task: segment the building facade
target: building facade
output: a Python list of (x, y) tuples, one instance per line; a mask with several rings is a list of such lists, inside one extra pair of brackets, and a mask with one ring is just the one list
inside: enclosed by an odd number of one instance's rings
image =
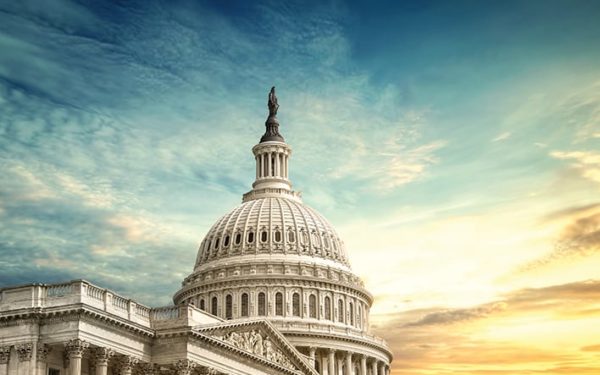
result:
[(193, 270), (173, 297), (174, 306), (151, 308), (81, 280), (55, 285), (34, 284), (0, 290), (0, 375), (130, 375), (271, 374), (388, 375), (392, 354), (384, 340), (369, 334), (369, 313), (373, 299), (360, 279), (352, 272), (343, 242), (329, 222), (315, 210), (302, 203), (301, 195), (293, 191), (288, 168), (291, 149), (279, 132), (277, 113), (279, 107), (273, 87), (269, 95), (269, 114), (264, 135), (252, 150), (256, 161), (256, 179), (250, 191), (243, 195), (242, 204), (217, 220), (201, 243)]

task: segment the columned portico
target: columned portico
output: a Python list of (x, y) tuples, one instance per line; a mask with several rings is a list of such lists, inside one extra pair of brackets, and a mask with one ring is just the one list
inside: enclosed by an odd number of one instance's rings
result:
[(37, 346), (36, 360), (37, 372), (36, 370), (37, 375), (46, 375), (47, 371), (47, 359), (50, 348), (47, 344), (38, 343)]

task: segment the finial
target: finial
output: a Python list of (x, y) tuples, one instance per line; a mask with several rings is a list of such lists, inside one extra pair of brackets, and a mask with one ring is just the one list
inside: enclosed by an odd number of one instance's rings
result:
[(275, 92), (275, 87), (273, 86), (270, 91), (268, 97), (268, 103), (269, 115), (265, 124), (266, 129), (265, 133), (261, 138), (260, 142), (274, 141), (281, 142), (285, 142), (278, 129), (280, 125), (276, 116), (279, 107), (277, 98)]

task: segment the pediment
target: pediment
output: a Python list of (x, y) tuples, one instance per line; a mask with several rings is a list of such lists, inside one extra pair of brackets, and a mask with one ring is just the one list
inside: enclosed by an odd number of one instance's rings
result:
[(274, 365), (285, 368), (293, 372), (310, 375), (319, 375), (316, 371), (296, 349), (272, 324), (265, 320), (254, 320), (233, 323), (221, 323), (209, 326), (198, 327), (194, 329), (197, 332), (217, 340), (226, 345), (242, 351), (250, 355)]

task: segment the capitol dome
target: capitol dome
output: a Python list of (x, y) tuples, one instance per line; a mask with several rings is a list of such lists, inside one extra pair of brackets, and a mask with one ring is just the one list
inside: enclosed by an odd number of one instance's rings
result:
[(212, 260), (228, 258), (232, 260), (243, 255), (261, 256), (268, 255), (270, 260), (278, 259), (290, 261), (294, 256), (297, 261), (311, 262), (349, 270), (349, 265), (342, 241), (330, 223), (316, 211), (300, 202), (283, 197), (266, 197), (245, 202), (218, 220), (208, 232), (199, 249), (196, 264), (196, 270), (210, 266)]
[(384, 340), (369, 334), (369, 312), (374, 299), (358, 276), (352, 272), (343, 242), (331, 224), (319, 213), (302, 202), (301, 195), (293, 190), (288, 175), (289, 160), (292, 150), (279, 132), (279, 123), (276, 116), (279, 105), (272, 88), (269, 98), (269, 116), (265, 124), (266, 130), (259, 143), (252, 148), (256, 163), (256, 178), (251, 190), (243, 195), (241, 204), (217, 220), (201, 242), (193, 271), (183, 282), (181, 289), (173, 296), (174, 304), (191, 304), (215, 316), (243, 324), (254, 319), (266, 319), (283, 333), (297, 349), (309, 357), (321, 374), (333, 374), (333, 368), (346, 368), (354, 374), (367, 374), (365, 366), (373, 364), (368, 373), (377, 374), (377, 366), (388, 366), (393, 357)]

